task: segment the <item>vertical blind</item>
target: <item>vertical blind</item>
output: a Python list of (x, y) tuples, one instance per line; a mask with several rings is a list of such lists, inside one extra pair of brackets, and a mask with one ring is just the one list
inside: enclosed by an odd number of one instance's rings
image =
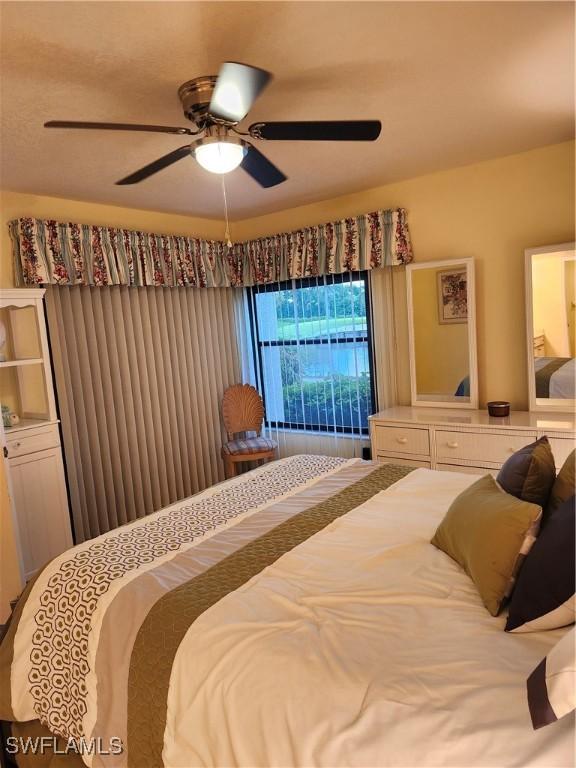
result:
[(83, 541), (152, 512), (224, 479), (220, 450), (223, 434), (219, 409), (224, 388), (241, 380), (234, 316), (234, 289), (197, 290), (188, 288), (50, 287), (46, 291), (46, 305), (76, 541)]

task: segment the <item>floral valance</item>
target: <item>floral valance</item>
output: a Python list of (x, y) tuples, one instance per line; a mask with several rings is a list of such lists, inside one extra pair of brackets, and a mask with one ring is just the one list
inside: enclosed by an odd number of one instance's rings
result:
[(242, 287), (308, 276), (377, 268), (382, 266), (406, 264), (413, 260), (405, 210), (395, 209), (372, 213), (228, 246), (225, 242), (90, 225), (24, 218), (9, 222), (18, 285), (52, 284), (100, 286), (106, 285), (219, 287)]

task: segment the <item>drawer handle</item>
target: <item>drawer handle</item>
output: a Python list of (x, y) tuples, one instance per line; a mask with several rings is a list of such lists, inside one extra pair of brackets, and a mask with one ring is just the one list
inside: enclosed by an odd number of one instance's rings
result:
[(15, 449), (17, 449), (21, 447), (21, 442), (17, 441), (19, 442), (14, 442), (12, 443), (12, 447)]
[(397, 437), (396, 439), (398, 443), (403, 445), (407, 443), (408, 441), (409, 440), (405, 437)]
[(447, 442), (447, 446), (452, 449), (458, 448), (458, 443), (455, 441), (451, 441), (453, 442)]

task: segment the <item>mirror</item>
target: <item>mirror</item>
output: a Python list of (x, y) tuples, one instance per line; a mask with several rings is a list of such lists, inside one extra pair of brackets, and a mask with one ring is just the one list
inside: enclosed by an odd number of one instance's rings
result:
[(478, 408), (474, 279), (474, 259), (461, 259), (407, 265), (407, 291), (412, 405), (470, 408)]
[(558, 411), (573, 412), (575, 404), (575, 379), (576, 375), (575, 358), (576, 256), (574, 242), (526, 250), (526, 301), (528, 370), (530, 410), (541, 411)]

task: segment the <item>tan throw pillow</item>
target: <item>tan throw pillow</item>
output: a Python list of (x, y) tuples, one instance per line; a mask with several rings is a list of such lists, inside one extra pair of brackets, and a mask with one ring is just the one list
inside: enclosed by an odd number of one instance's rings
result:
[(433, 544), (459, 563), (474, 582), (485, 606), (494, 617), (498, 614), (506, 597), (511, 593), (516, 575), (524, 558), (528, 553), (538, 532), (542, 511), (538, 505), (521, 500), (505, 492), (490, 474), (482, 477), (459, 495), (452, 503), (432, 540)]
[(574, 496), (575, 492), (576, 476), (576, 450), (573, 450), (567, 458), (553, 484), (545, 514), (548, 518), (562, 503)]

